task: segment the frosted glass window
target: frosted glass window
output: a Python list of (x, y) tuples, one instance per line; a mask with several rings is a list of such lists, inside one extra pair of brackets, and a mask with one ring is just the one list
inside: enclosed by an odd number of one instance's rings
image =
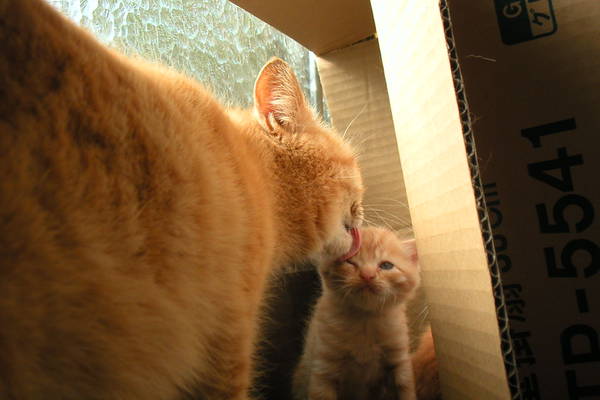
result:
[(211, 88), (222, 101), (237, 106), (249, 106), (252, 102), (252, 92), (255, 79), (262, 65), (272, 56), (280, 57), (292, 65), (311, 103), (319, 112), (323, 113), (323, 104), (314, 55), (298, 43), (226, 0), (46, 0), (71, 19), (89, 30), (104, 43), (131, 55), (139, 55), (146, 59), (166, 64), (195, 78)]

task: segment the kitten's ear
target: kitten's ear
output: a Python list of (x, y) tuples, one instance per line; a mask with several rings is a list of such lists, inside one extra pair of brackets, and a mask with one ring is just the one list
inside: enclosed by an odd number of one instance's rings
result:
[(412, 263), (414, 263), (418, 265), (418, 256), (416, 244), (416, 240), (414, 239), (410, 239), (402, 242), (402, 247)]
[(314, 118), (312, 112), (308, 106), (295, 74), (288, 64), (279, 58), (272, 58), (262, 69), (255, 84), (254, 95), (254, 106), (256, 115), (263, 128), (272, 133), (277, 133), (282, 130), (291, 133), (295, 133), (304, 125), (314, 122)]

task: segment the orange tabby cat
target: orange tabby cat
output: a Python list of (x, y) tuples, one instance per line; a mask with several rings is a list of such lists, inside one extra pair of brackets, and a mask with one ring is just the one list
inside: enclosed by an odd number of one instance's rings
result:
[(408, 330), (405, 311), (406, 301), (412, 297), (420, 282), (416, 249), (414, 240), (402, 241), (392, 232), (382, 228), (371, 227), (362, 229), (362, 245), (356, 256), (339, 259), (326, 255), (318, 267), (323, 283), (323, 292), (317, 304), (309, 326), (303, 355), (294, 375), (294, 397), (299, 400), (366, 400), (389, 399), (416, 400), (409, 346)]
[(224, 109), (202, 86), (174, 72), (128, 59), (106, 48), (40, 0), (0, 0), (0, 373), (0, 399), (174, 399), (194, 391), (203, 399), (247, 399), (257, 312), (267, 277), (272, 268), (326, 248), (337, 255), (358, 250), (356, 227), (360, 223), (361, 179), (351, 148), (314, 117), (289, 66), (277, 58), (265, 65), (256, 82), (254, 111)]

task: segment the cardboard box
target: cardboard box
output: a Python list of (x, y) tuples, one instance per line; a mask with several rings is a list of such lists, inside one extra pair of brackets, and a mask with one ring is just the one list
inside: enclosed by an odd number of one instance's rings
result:
[(600, 104), (600, 3), (596, 1), (494, 1), (495, 5), (462, 0), (451, 0), (447, 15), (451, 21), (456, 50), (454, 55), (460, 66), (466, 104), (465, 115), (470, 115), (480, 174), (501, 277), (505, 305), (510, 322), (510, 335), (523, 398), (562, 399), (600, 398), (600, 250), (600, 225), (594, 219), (594, 209), (600, 207), (600, 190), (595, 183), (595, 175), (600, 169), (600, 116), (597, 111)]
[(443, 399), (583, 399), (600, 397), (600, 228), (595, 213), (600, 197), (594, 174), (600, 171), (600, 4), (597, 0), (441, 0), (375, 0), (279, 1), (233, 0), (238, 4), (316, 52), (324, 90), (335, 126), (342, 132), (355, 117), (350, 134), (366, 134), (371, 143), (363, 149), (362, 159), (368, 188), (366, 203), (378, 203), (385, 195), (404, 202), (404, 187), (411, 214), (388, 203), (387, 213), (398, 217), (396, 228), (404, 228), (411, 219), (423, 268), (423, 278), (439, 360)]

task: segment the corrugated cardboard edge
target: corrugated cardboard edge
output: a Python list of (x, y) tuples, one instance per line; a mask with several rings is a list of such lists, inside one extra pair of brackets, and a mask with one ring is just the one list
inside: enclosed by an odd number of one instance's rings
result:
[(460, 117), (468, 158), (468, 162), (474, 191), (476, 198), (477, 211), (479, 216), (484, 244), (490, 272), (501, 340), (501, 350), (503, 355), (506, 372), (512, 398), (518, 400), (521, 396), (517, 366), (510, 334), (510, 326), (502, 287), (502, 283), (493, 240), (493, 233), (485, 201), (483, 186), (479, 172), (479, 167), (468, 102), (464, 92), (463, 81), (454, 40), (451, 20), (447, 0), (440, 0), (440, 9), (443, 21), (452, 73), (459, 109)]

